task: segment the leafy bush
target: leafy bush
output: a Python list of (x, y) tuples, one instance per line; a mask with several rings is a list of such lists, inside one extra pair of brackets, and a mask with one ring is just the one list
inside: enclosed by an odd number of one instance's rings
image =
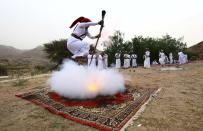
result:
[(0, 66), (0, 76), (7, 76), (8, 74), (8, 70), (5, 66), (1, 65)]
[(199, 57), (197, 53), (191, 52), (186, 50), (186, 51), (183, 52), (186, 53), (188, 55), (188, 59), (191, 60), (197, 60)]
[(70, 51), (67, 48), (67, 40), (63, 39), (59, 40), (56, 40), (49, 43), (44, 44), (45, 48), (44, 51), (49, 55), (47, 56), (52, 62), (56, 63), (55, 69), (56, 68), (61, 64), (62, 64), (64, 58), (67, 58), (71, 56), (72, 55)]

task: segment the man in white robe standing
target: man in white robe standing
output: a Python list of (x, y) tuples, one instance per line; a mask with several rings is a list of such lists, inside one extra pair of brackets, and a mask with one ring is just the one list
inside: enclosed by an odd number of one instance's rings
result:
[(137, 67), (137, 55), (135, 54), (131, 54), (132, 66), (133, 68)]
[(166, 65), (165, 64), (165, 57), (166, 57), (162, 49), (159, 54), (159, 62), (161, 65), (162, 66)]
[(169, 54), (170, 65), (171, 64), (173, 64), (173, 55), (171, 51)]
[(130, 66), (130, 55), (128, 54), (124, 54), (124, 63), (123, 67), (125, 68), (129, 68)]
[[(86, 57), (88, 57), (88, 66), (92, 67), (96, 67), (96, 55), (95, 54), (90, 54)], [(91, 59), (91, 57), (92, 58), (92, 62)], [(91, 56), (93, 55), (93, 57)], [(90, 63), (91, 60), (91, 64)]]
[(115, 68), (119, 69), (120, 67), (121, 69), (121, 62), (120, 57), (120, 53), (117, 53), (115, 54), (116, 62)]
[(185, 56), (183, 52), (181, 51), (179, 52), (178, 53), (179, 59), (178, 60), (179, 64), (185, 64)]
[(97, 67), (100, 71), (101, 70), (104, 68), (103, 59), (102, 55), (100, 54), (99, 53), (97, 60), (98, 62)]
[(88, 31), (89, 26), (102, 25), (103, 23), (103, 21), (97, 22), (98, 23), (93, 22), (92, 23), (90, 19), (84, 17), (80, 17), (74, 21), (71, 25), (70, 28), (73, 28), (75, 25), (75, 27), (72, 34), (71, 35), (68, 39), (67, 44), (67, 46), (68, 50), (74, 55), (70, 58), (75, 59), (77, 57), (85, 57), (89, 54), (90, 46), (88, 43), (83, 41), (83, 39), (87, 36), (92, 39), (95, 39), (100, 37), (100, 35), (95, 36), (91, 36), (89, 32)]
[(103, 61), (104, 69), (107, 69), (108, 67), (108, 56), (105, 52), (103, 56)]
[(146, 51), (144, 55), (144, 68), (150, 68), (150, 50), (149, 52), (147, 48)]

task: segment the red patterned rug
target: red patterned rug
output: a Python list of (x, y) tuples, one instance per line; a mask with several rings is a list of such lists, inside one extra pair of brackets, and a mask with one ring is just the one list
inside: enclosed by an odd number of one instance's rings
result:
[(59, 96), (57, 93), (49, 91), (48, 87), (44, 89), (31, 92), (18, 94), (15, 96), (25, 99), (43, 107), (53, 113), (64, 117), (65, 118), (72, 120), (81, 124), (87, 125), (98, 129), (107, 131), (110, 130), (120, 130), (135, 114), (139, 109), (150, 97), (158, 88), (144, 88), (132, 87), (128, 87), (126, 92), (117, 94), (113, 96), (100, 96), (94, 99), (80, 100), (69, 99)]

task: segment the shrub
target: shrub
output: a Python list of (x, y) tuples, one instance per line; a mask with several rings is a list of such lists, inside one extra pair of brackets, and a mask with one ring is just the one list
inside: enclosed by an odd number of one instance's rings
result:
[(0, 66), (0, 76), (7, 76), (8, 74), (8, 70), (5, 66), (1, 65)]

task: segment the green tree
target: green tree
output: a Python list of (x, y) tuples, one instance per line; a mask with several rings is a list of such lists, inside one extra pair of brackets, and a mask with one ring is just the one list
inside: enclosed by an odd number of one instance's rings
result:
[(44, 48), (45, 46), (44, 51), (48, 54), (47, 56), (52, 62), (56, 63), (56, 67), (54, 68), (56, 68), (63, 62), (64, 58), (70, 58), (71, 54), (72, 55), (70, 51), (67, 48), (67, 41), (66, 39), (62, 39), (60, 40), (55, 40), (49, 43), (44, 44)]

